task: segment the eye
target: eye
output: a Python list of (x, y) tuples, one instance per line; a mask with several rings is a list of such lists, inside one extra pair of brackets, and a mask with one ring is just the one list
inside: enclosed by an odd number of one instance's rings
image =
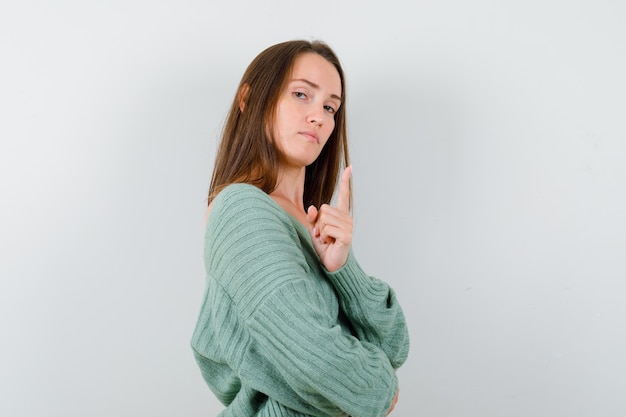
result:
[(302, 92), (297, 91), (293, 93), (295, 97), (302, 99), (308, 98), (306, 94)]
[(324, 107), (326, 111), (327, 111), (332, 114), (333, 114), (337, 111), (336, 110), (334, 107), (327, 105), (325, 105)]

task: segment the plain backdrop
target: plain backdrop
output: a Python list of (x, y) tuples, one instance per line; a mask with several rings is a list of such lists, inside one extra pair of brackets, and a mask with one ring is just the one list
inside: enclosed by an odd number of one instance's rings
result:
[(202, 247), (206, 195), (220, 129), (241, 75), (253, 56), (274, 43), (297, 38), (325, 40), (339, 53), (348, 78), (349, 134), (354, 167), (355, 233), (354, 250), (363, 267), (395, 288), (407, 315), (412, 344), (409, 360), (399, 372), (401, 391), (395, 417), (569, 417), (626, 415), (626, 29), (626, 3), (619, 0), (439, 1), (163, 1), (7, 1), (0, 2), (0, 416), (215, 416), (222, 408), (199, 375), (189, 344), (204, 286)]

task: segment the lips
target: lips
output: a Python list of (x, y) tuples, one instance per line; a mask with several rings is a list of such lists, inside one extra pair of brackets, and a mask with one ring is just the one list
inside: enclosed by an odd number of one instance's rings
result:
[(319, 143), (319, 137), (316, 131), (300, 131), (302, 132), (298, 132), (310, 141), (310, 142)]

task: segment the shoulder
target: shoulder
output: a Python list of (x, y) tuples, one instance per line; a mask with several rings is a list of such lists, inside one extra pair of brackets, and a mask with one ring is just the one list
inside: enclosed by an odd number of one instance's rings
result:
[(270, 200), (272, 199), (263, 191), (257, 187), (250, 184), (242, 183), (235, 183), (227, 186), (215, 197), (214, 202), (215, 204), (224, 203), (230, 203), (235, 202), (240, 203), (249, 200), (257, 201)]
[(218, 210), (224, 206), (239, 206), (242, 201), (245, 202), (251, 198), (258, 198), (263, 199), (264, 192), (256, 187), (245, 183), (235, 183), (227, 186), (211, 201), (205, 213), (205, 223), (208, 223), (209, 216), (217, 202)]
[(226, 225), (227, 224), (233, 227), (240, 227), (244, 224), (250, 225), (270, 222), (285, 225), (291, 225), (289, 217), (284, 211), (272, 198), (259, 188), (249, 184), (238, 183), (229, 185), (222, 190), (215, 198), (212, 202), (209, 208), (210, 212), (207, 216), (207, 228), (212, 228)]
[(205, 268), (228, 289), (232, 283), (248, 282), (253, 283), (266, 282), (257, 276), (260, 270), (276, 271), (278, 266), (295, 264), (304, 265), (302, 252), (297, 231), (284, 210), (266, 193), (254, 186), (246, 184), (232, 184), (225, 188), (215, 197), (205, 232), (204, 243)]
[(212, 203), (211, 212), (235, 211), (237, 212), (251, 210), (260, 210), (272, 212), (278, 212), (278, 207), (268, 195), (260, 189), (252, 185), (243, 183), (231, 184), (224, 188), (215, 198)]

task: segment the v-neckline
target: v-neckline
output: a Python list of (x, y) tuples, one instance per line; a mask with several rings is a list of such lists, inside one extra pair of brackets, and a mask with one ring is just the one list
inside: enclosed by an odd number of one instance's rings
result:
[(301, 233), (305, 236), (308, 243), (310, 244), (311, 248), (314, 248), (310, 233), (307, 227), (303, 224), (297, 218), (282, 207), (270, 194), (264, 193), (279, 210), (289, 217), (291, 223), (295, 225), (296, 229), (299, 229)]

